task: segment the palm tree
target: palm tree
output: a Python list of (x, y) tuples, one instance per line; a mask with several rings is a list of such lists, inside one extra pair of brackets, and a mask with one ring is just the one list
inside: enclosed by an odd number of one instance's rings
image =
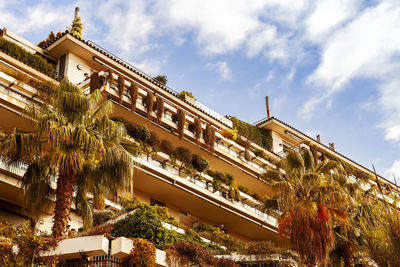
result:
[(7, 160), (9, 165), (27, 164), (28, 168), (22, 179), (22, 184), (25, 194), (25, 206), (35, 218), (40, 214), (41, 209), (49, 204), (49, 195), (53, 193), (50, 186), (52, 178), (57, 177), (57, 184), (55, 192), (56, 199), (55, 203), (52, 232), (54, 236), (61, 236), (67, 231), (71, 206), (74, 190), (77, 190), (76, 198), (78, 206), (81, 210), (87, 227), (90, 226), (91, 211), (86, 194), (92, 191), (93, 185), (115, 188), (116, 186), (131, 180), (133, 159), (131, 154), (136, 152), (135, 147), (124, 142), (126, 135), (124, 124), (110, 120), (108, 116), (112, 111), (112, 104), (108, 101), (102, 102), (102, 96), (99, 90), (95, 90), (87, 95), (79, 88), (68, 81), (63, 80), (58, 87), (55, 96), (48, 105), (35, 106), (31, 105), (26, 108), (25, 114), (35, 130), (28, 132), (15, 129), (10, 135), (0, 134), (0, 155)]
[[(286, 156), (280, 163), (281, 170), (274, 170), (268, 171), (265, 175), (275, 181), (273, 185), (276, 193), (274, 197), (277, 201), (282, 212), (278, 220), (279, 227), (278, 228), (280, 234), (284, 236), (290, 237), (292, 246), (299, 254), (302, 260), (311, 267), (317, 264), (322, 264), (327, 261), (329, 253), (333, 248), (334, 244), (334, 235), (333, 226), (338, 221), (345, 221), (348, 215), (344, 209), (349, 201), (348, 195), (333, 180), (331, 171), (337, 167), (336, 162), (327, 160), (320, 162), (315, 165), (315, 160), (313, 154), (307, 149), (301, 149), (300, 152), (293, 151), (289, 151)], [(269, 205), (272, 201), (268, 201)]]

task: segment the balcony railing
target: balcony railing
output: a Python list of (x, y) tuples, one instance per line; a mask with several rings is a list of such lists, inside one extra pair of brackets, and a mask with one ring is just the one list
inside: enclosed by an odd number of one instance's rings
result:
[[(262, 211), (257, 207), (262, 207), (262, 203), (257, 200), (253, 199), (251, 200), (257, 204), (254, 206), (251, 204), (246, 202), (249, 197), (243, 201), (237, 202), (232, 200), (228, 198), (227, 189), (223, 190), (214, 191), (212, 184), (213, 178), (206, 174), (202, 173), (202, 174), (198, 173), (196, 176), (192, 176), (186, 175), (183, 171), (178, 168), (155, 159), (151, 156), (141, 155), (140, 159), (151, 164), (155, 167), (160, 169), (165, 170), (190, 182), (195, 186), (204, 189), (208, 190), (210, 194), (214, 194), (224, 198), (229, 201), (234, 205), (240, 206), (240, 208), (244, 208), (245, 210), (250, 211), (255, 214), (261, 219), (265, 221), (269, 221), (270, 224), (276, 225), (278, 220), (274, 217)], [(201, 177), (205, 179), (205, 180), (200, 179), (195, 177)]]

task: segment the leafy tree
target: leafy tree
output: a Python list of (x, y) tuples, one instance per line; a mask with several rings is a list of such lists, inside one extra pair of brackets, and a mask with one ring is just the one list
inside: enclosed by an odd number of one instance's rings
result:
[(93, 192), (93, 188), (105, 187), (115, 191), (117, 186), (129, 182), (132, 177), (131, 167), (133, 163), (131, 153), (137, 153), (136, 147), (125, 143), (126, 131), (123, 124), (110, 120), (108, 116), (112, 111), (112, 104), (108, 101), (101, 102), (102, 97), (100, 91), (96, 90), (87, 95), (79, 88), (68, 81), (64, 79), (58, 87), (56, 94), (50, 105), (43, 105), (39, 107), (31, 105), (26, 108), (26, 116), (32, 124), (33, 131), (29, 132), (16, 129), (10, 134), (0, 133), (0, 155), (6, 159), (10, 165), (27, 164), (28, 168), (22, 179), (22, 184), (25, 194), (25, 206), (33, 217), (38, 217), (42, 209), (48, 205), (52, 191), (50, 185), (52, 177), (57, 177), (56, 200), (52, 228), (53, 236), (62, 236), (67, 230), (74, 189), (77, 189), (76, 201), (82, 212), (86, 228), (91, 225), (91, 210), (87, 197), (87, 192)]
[[(276, 193), (275, 197), (283, 213), (281, 215), (278, 220), (279, 226), (279, 234), (290, 237), (292, 246), (299, 254), (302, 260), (310, 266), (313, 266), (325, 263), (331, 250), (333, 249), (335, 239), (333, 228), (336, 222), (341, 221), (346, 221), (348, 216), (344, 209), (350, 200), (348, 195), (334, 180), (331, 173), (337, 166), (336, 162), (330, 161), (323, 161), (315, 165), (313, 155), (308, 149), (303, 149), (299, 152), (293, 151), (289, 151), (285, 158), (281, 160), (280, 165), (285, 174), (277, 170), (268, 171), (265, 175), (276, 181), (274, 187)], [(271, 205), (271, 200), (267, 202)]]

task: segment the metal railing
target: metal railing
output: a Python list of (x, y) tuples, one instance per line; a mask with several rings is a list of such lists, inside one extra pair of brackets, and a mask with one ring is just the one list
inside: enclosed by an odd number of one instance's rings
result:
[[(182, 178), (186, 179), (185, 180), (190, 182), (195, 185), (207, 190), (224, 198), (230, 201), (239, 205), (247, 210), (251, 211), (255, 213), (260, 217), (276, 223), (278, 219), (244, 202), (238, 202), (232, 201), (227, 197), (227, 193), (219, 190), (214, 192), (212, 184), (210, 182), (206, 182), (195, 178), (195, 176), (188, 176)], [(157, 167), (168, 171), (176, 175), (181, 176), (182, 172), (177, 168), (173, 166), (157, 160), (151, 157), (144, 155), (140, 157), (140, 158)], [(211, 179), (211, 177), (205, 174), (201, 175)], [(261, 202), (259, 204), (261, 207)]]

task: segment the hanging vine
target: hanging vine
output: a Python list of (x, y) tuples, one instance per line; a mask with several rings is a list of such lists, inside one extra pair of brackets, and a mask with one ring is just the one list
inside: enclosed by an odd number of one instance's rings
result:
[(110, 68), (108, 71), (109, 75), (108, 76), (108, 80), (110, 88), (110, 90), (114, 81), (113, 72)]
[(132, 82), (130, 87), (131, 101), (131, 109), (133, 113), (136, 109), (136, 106), (138, 95), (139, 88), (138, 87), (135, 83)]
[(148, 118), (152, 117), (151, 116), (151, 112), (153, 111), (154, 99), (154, 94), (152, 92), (148, 91), (145, 100), (147, 115)]
[(122, 104), (123, 102), (124, 89), (125, 83), (125, 78), (122, 76), (118, 76), (118, 84), (119, 100), (119, 104)]
[(165, 110), (164, 103), (164, 101), (162, 97), (158, 96), (156, 98), (156, 108), (157, 122), (160, 123), (161, 123), (161, 120)]
[(185, 114), (185, 113), (182, 109), (178, 108), (177, 110), (178, 122), (178, 130), (179, 138), (182, 139), (184, 134), (184, 128), (186, 119)]
[(251, 140), (247, 138), (240, 136), (236, 139), (236, 141), (237, 143), (245, 148), (244, 153), (244, 157), (246, 161), (250, 161), (251, 160), (249, 150), (251, 142)]
[(199, 118), (195, 117), (194, 120), (194, 126), (195, 132), (196, 142), (198, 145), (201, 135), (202, 135), (202, 131), (201, 120)]
[(206, 146), (211, 154), (215, 153), (214, 152), (215, 138), (215, 130), (211, 125), (207, 124), (205, 133), (204, 134), (204, 138)]

